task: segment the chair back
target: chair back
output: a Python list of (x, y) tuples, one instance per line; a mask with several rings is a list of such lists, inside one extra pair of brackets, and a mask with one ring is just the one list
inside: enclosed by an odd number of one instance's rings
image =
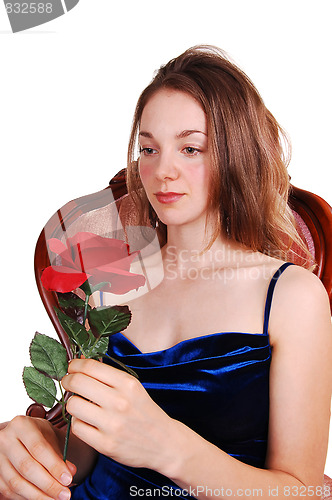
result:
[(317, 265), (314, 272), (320, 279), (325, 287), (330, 299), (331, 311), (332, 309), (332, 208), (326, 201), (317, 195), (299, 188), (292, 186), (289, 199), (289, 203), (296, 221), (299, 234), (312, 255)]

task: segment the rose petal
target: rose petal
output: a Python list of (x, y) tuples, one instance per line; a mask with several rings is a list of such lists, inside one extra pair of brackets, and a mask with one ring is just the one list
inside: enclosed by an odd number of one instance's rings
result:
[[(107, 248), (111, 250), (122, 252), (126, 255), (128, 255), (128, 248), (127, 244), (123, 241), (118, 239), (112, 238), (103, 237), (92, 233), (78, 233), (80, 237), (72, 241), (71, 244), (80, 244), (81, 249), (98, 248)], [(86, 236), (82, 237), (83, 234)]]
[(93, 274), (98, 270), (104, 272), (116, 272), (117, 268), (119, 270), (123, 270), (129, 272), (131, 264), (135, 257), (136, 257), (137, 253), (134, 253), (122, 259), (116, 260), (112, 262), (104, 264), (105, 265), (97, 265), (92, 271), (92, 268), (87, 268), (87, 272)]
[(42, 276), (42, 280), (44, 287), (50, 290), (65, 292), (73, 290), (82, 284), (88, 277), (91, 284), (98, 284), (103, 281), (108, 281), (111, 285), (105, 285), (104, 289), (112, 292), (118, 294), (126, 293), (130, 290), (144, 285), (145, 279), (144, 275), (134, 274), (129, 271), (131, 263), (136, 256), (138, 252), (129, 253), (129, 246), (122, 240), (111, 238), (102, 237), (93, 233), (87, 232), (79, 232), (67, 240), (68, 249), (60, 240), (53, 238), (49, 240), (49, 246), (50, 250), (58, 254), (61, 258), (61, 266), (51, 266), (45, 270)]
[[(145, 277), (141, 274), (136, 274), (117, 268), (113, 268), (113, 271), (109, 266), (107, 272), (102, 268), (94, 270), (94, 274), (89, 278), (89, 282), (96, 284), (105, 281), (110, 282), (110, 288), (106, 286), (107, 290), (113, 293), (118, 294), (128, 293), (127, 292), (145, 285)], [(106, 291), (105, 288), (101, 290)]]
[(82, 248), (99, 247), (101, 246), (121, 248), (127, 244), (122, 240), (114, 238), (103, 237), (99, 235), (89, 232), (78, 232), (72, 237), (67, 239), (71, 246), (77, 246), (77, 244), (80, 244)]
[(118, 274), (114, 274), (113, 276), (110, 276), (110, 284), (111, 282), (110, 288), (106, 291), (110, 291), (112, 293), (120, 295), (120, 294), (124, 294), (132, 290), (140, 287), (145, 285), (145, 277), (142, 275), (130, 273), (130, 276), (126, 276)]
[[(109, 251), (110, 256), (108, 260), (110, 262), (114, 260), (122, 258), (128, 255), (128, 250), (127, 245), (124, 241), (113, 238), (102, 237), (93, 233), (85, 232), (78, 232), (73, 237), (68, 239), (68, 243), (70, 246), (74, 255), (74, 259), (76, 263), (76, 268), (82, 268), (81, 258), (83, 261), (84, 268), (86, 266), (85, 259), (89, 259), (88, 267), (95, 267), (97, 264), (97, 255), (94, 261), (93, 256), (95, 252), (104, 249), (105, 251)], [(89, 252), (90, 258), (85, 254)]]
[(49, 249), (53, 252), (57, 254), (59, 254), (68, 250), (65, 244), (58, 239), (54, 238), (52, 238), (47, 241)]
[(41, 276), (41, 281), (45, 289), (51, 291), (55, 291), (63, 293), (69, 292), (74, 290), (84, 283), (90, 276), (85, 273), (78, 272), (70, 268), (63, 266), (48, 266), (43, 272)]
[(62, 264), (71, 266), (74, 265), (72, 258), (71, 253), (66, 246), (60, 240), (55, 238), (52, 238), (47, 241), (48, 245), (50, 251), (55, 253), (61, 257)]
[(128, 253), (125, 254), (121, 251), (103, 247), (95, 247), (87, 249), (81, 249), (80, 255), (77, 256), (75, 262), (75, 267), (81, 267), (81, 258), (85, 270), (91, 270), (97, 267), (109, 264), (122, 259), (128, 256)]

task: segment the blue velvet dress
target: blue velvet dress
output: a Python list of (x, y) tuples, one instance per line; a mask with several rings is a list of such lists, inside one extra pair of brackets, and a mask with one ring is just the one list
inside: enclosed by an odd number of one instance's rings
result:
[[(157, 352), (143, 353), (120, 332), (111, 337), (109, 354), (136, 371), (140, 380), (153, 400), (171, 417), (184, 423), (204, 438), (238, 460), (259, 468), (264, 468), (266, 454), (269, 416), (269, 372), (271, 357), (271, 350), (268, 333), (268, 324), (274, 287), (279, 276), (291, 264), (287, 263), (282, 265), (272, 278), (268, 290), (265, 308), (263, 333), (256, 334), (237, 332), (220, 332), (183, 341), (170, 348)], [(175, 496), (179, 498), (195, 498), (184, 492), (182, 496), (180, 488), (166, 477), (152, 470), (125, 466), (103, 455), (99, 455), (94, 468), (88, 477), (80, 485), (73, 488), (71, 497), (75, 500), (104, 500), (109, 499), (126, 500), (138, 496), (145, 498), (153, 496)]]

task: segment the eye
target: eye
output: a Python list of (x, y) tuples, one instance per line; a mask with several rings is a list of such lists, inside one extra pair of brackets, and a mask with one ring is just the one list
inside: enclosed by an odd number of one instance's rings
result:
[(199, 149), (194, 147), (188, 146), (189, 147), (185, 147), (183, 150), (187, 155), (192, 156), (199, 154), (202, 151)]
[(157, 153), (157, 150), (149, 147), (140, 147), (139, 149), (139, 153), (145, 155), (145, 156), (149, 156)]

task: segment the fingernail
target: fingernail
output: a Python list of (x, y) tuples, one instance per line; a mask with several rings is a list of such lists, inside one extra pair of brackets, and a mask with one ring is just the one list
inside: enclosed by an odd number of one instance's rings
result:
[[(63, 473), (60, 478), (61, 482), (64, 486), (66, 486), (70, 485), (72, 481), (72, 477), (71, 475), (67, 473)], [(65, 496), (64, 499), (62, 500), (65, 500)]]
[(69, 500), (71, 495), (69, 491), (68, 490), (65, 490), (61, 491), (58, 497), (58, 500)]

